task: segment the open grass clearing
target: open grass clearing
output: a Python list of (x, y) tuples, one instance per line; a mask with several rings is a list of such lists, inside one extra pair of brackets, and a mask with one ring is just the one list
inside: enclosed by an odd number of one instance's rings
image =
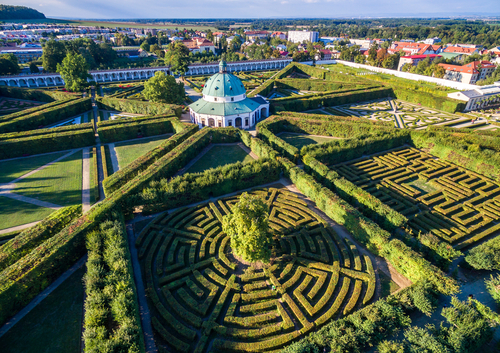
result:
[(49, 154), (30, 156), (31, 157), (17, 158), (12, 160), (4, 161), (0, 161), (0, 184), (4, 183), (8, 183), (29, 172), (53, 161), (62, 156), (68, 152), (58, 152)]
[(221, 166), (238, 162), (246, 163), (254, 160), (251, 156), (238, 145), (228, 145), (226, 146), (214, 146), (204, 155), (185, 172), (190, 173), (197, 173), (202, 172), (209, 169), (214, 168)]
[(305, 146), (312, 144), (320, 144), (330, 142), (334, 139), (339, 139), (336, 137), (321, 136), (313, 135), (301, 134), (286, 132), (277, 135), (286, 142), (300, 149)]
[(144, 139), (139, 140), (141, 141), (132, 141), (121, 143), (115, 144), (115, 148), (118, 158), (120, 168), (123, 168), (138, 158), (156, 147), (166, 140), (169, 136), (162, 135)]
[(32, 204), (23, 202), (10, 198), (4, 196), (0, 196), (0, 230), (9, 228), (41, 220), (46, 217), (54, 211), (53, 209), (42, 207)]
[(83, 308), (83, 295), (84, 291), (82, 279), (85, 271), (85, 265), (76, 271), (4, 335), (0, 339), (1, 351), (5, 353), (50, 353), (55, 352), (76, 353), (80, 352), (80, 348)]
[(52, 165), (25, 178), (16, 183), (16, 187), (13, 192), (29, 197), (63, 206), (79, 204), (82, 202), (82, 151), (79, 151), (53, 164)]

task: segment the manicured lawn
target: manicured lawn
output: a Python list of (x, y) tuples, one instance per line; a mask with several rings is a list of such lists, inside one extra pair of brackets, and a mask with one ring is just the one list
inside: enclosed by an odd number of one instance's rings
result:
[(166, 136), (158, 136), (138, 141), (132, 141), (123, 143), (115, 144), (115, 149), (117, 152), (120, 169), (125, 167), (136, 159), (159, 145), (169, 137)]
[(48, 353), (57, 352), (76, 353), (80, 352), (80, 344), (82, 321), (83, 297), (84, 290), (82, 280), (86, 266), (82, 266), (48, 296), (5, 334), (0, 340), (1, 351), (5, 353)]
[(82, 202), (82, 152), (79, 151), (66, 158), (22, 180), (16, 184), (18, 186), (12, 191), (22, 195), (64, 206), (79, 204)]
[(0, 183), (8, 183), (25, 174), (44, 165), (49, 163), (68, 152), (57, 152), (59, 153), (54, 153), (37, 156), (26, 157), (8, 161), (0, 161)]
[(4, 196), (0, 196), (0, 229), (4, 229), (29, 223), (41, 220), (53, 212), (55, 210), (15, 200)]
[(288, 143), (300, 149), (306, 145), (315, 144), (321, 144), (326, 142), (330, 142), (336, 138), (331, 137), (321, 136), (313, 136), (305, 134), (283, 133), (278, 136)]
[(381, 292), (380, 297), (385, 297), (395, 292), (401, 288), (388, 276), (382, 271), (381, 270), (377, 270), (378, 273), (381, 286)]
[(325, 111), (319, 110), (309, 110), (311, 111), (307, 111), (304, 113), (311, 114), (317, 114), (328, 115)]
[(236, 145), (229, 145), (227, 146), (215, 146), (210, 149), (204, 156), (189, 168), (186, 172), (189, 173), (195, 173), (202, 172), (211, 168), (217, 168), (217, 167), (238, 162), (246, 163), (255, 160), (240, 147)]

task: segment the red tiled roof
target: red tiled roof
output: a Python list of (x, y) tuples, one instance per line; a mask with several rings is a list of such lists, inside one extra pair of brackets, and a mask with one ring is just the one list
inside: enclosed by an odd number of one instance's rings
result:
[(444, 52), (449, 53), (457, 53), (470, 54), (477, 50), (476, 48), (469, 48), (453, 46), (449, 46), (444, 49)]
[(475, 61), (465, 65), (461, 66), (457, 65), (442, 64), (438, 64), (446, 69), (444, 70), (473, 74), (477, 74), (479, 73), (478, 69), (479, 65), (483, 68), (492, 68), (496, 67), (490, 62), (486, 61)]
[(441, 57), (441, 55), (435, 54), (429, 54), (425, 55), (414, 55), (402, 56), (401, 58), (419, 59), (424, 59), (428, 57), (433, 58), (437, 57)]

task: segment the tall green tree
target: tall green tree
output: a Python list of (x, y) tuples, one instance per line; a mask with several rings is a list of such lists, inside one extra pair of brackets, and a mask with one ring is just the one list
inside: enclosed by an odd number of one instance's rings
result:
[(189, 50), (181, 41), (177, 41), (171, 43), (167, 52), (165, 56), (165, 62), (170, 66), (172, 71), (178, 74), (184, 75), (187, 72), (190, 61), (189, 54)]
[(36, 63), (34, 62), (30, 62), (29, 67), (31, 73), (39, 73), (40, 70), (39, 69)]
[(223, 217), (223, 231), (230, 236), (231, 247), (236, 255), (242, 257), (244, 261), (254, 262), (258, 261), (269, 262), (271, 254), (272, 235), (269, 229), (269, 207), (260, 197), (243, 192), (238, 202), (231, 209), (231, 214), (227, 215)]
[(177, 83), (174, 77), (170, 75), (165, 75), (165, 73), (161, 71), (157, 71), (154, 76), (144, 83), (144, 89), (142, 93), (145, 98), (152, 102), (158, 102), (172, 104), (183, 104), (185, 97), (185, 93), (184, 86), (182, 82)]
[(87, 86), (87, 78), (91, 78), (88, 72), (89, 68), (87, 63), (82, 55), (78, 54), (68, 53), (61, 63), (57, 65), (57, 71), (61, 76), (65, 82), (65, 86), (67, 90), (74, 92), (80, 91)]
[(7, 66), (1, 71), (7, 71), (7, 74), (16, 74), (20, 72), (21, 70), (18, 64), (18, 60), (16, 56), (11, 53), (7, 53), (9, 54), (4, 54), (0, 55), (0, 58), (5, 60), (9, 62), (3, 64)]
[(19, 67), (17, 66), (9, 60), (4, 58), (1, 58), (0, 56), (0, 75), (8, 75), (17, 74), (19, 71)]
[(52, 40), (48, 40), (43, 47), (42, 64), (43, 67), (46, 72), (56, 72), (57, 65), (62, 62), (66, 55), (66, 50), (64, 42)]

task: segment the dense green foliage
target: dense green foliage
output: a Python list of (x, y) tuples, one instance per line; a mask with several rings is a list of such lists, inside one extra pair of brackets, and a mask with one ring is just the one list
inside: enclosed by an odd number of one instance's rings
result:
[(269, 227), (269, 205), (263, 200), (259, 196), (243, 193), (240, 197), (238, 202), (232, 206), (230, 214), (224, 216), (222, 222), (222, 230), (231, 237), (230, 241), (231, 247), (235, 255), (240, 257), (244, 260), (250, 262), (261, 261), (265, 263), (269, 262), (271, 254), (271, 248), (273, 240)]
[(87, 80), (92, 77), (88, 74), (89, 67), (83, 56), (80, 54), (67, 53), (66, 57), (63, 59), (62, 63), (57, 65), (56, 71), (60, 74), (65, 83), (65, 88), (72, 92), (79, 92), (83, 90), (88, 85)]
[(88, 233), (86, 242), (88, 251), (87, 272), (84, 278), (86, 292), (84, 330), (83, 338), (85, 343), (85, 352), (125, 352), (134, 353), (144, 351), (142, 332), (140, 323), (138, 306), (132, 268), (125, 227), (122, 216), (115, 213), (114, 220), (107, 220), (101, 223), (98, 230)]
[(495, 274), (497, 275), (490, 275), (490, 279), (489, 279), (485, 281), (486, 287), (489, 293), (498, 305), (499, 303), (500, 305), (500, 274)]
[(5, 86), (0, 86), (0, 96), (29, 100), (32, 100), (42, 102), (51, 102), (59, 100), (63, 100), (79, 98), (79, 96), (75, 94), (61, 91), (57, 91), (37, 89), (24, 88)]
[(0, 4), (0, 20), (10, 20), (23, 19), (27, 20), (32, 19), (45, 19), (45, 15), (42, 13), (32, 8), (21, 6), (6, 5)]
[(184, 83), (176, 81), (173, 75), (165, 75), (165, 73), (161, 71), (157, 71), (153, 77), (152, 77), (144, 83), (144, 89), (142, 92), (143, 96), (150, 101), (156, 103), (179, 104), (183, 104), (185, 97)]
[(476, 270), (500, 270), (500, 236), (498, 236), (486, 242), (485, 242), (469, 251), (465, 258), (465, 261)]
[(493, 331), (488, 318), (484, 316), (482, 312), (483, 307), (481, 303), (474, 301), (461, 302), (454, 296), (451, 302), (452, 306), (442, 310), (442, 315), (445, 317), (447, 325), (443, 325), (444, 321), (439, 328), (429, 324), (426, 328), (412, 327), (404, 332), (405, 340), (399, 343), (394, 343), (384, 342), (378, 347), (379, 352), (384, 353), (397, 352), (410, 353), (425, 352), (432, 353), (437, 352), (464, 353), (470, 353), (474, 352), (493, 337)]

